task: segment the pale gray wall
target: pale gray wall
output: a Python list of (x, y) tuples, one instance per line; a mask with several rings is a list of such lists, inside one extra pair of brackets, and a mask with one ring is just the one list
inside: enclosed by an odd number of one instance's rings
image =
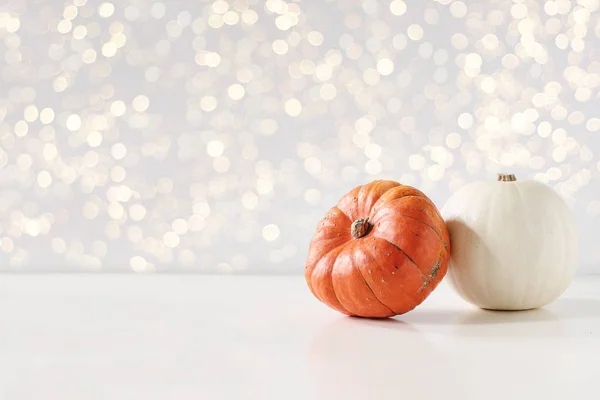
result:
[(377, 178), (395, 179), (425, 191), (441, 207), (451, 191), (475, 179), (493, 179), (498, 171), (547, 182), (570, 201), (582, 235), (582, 271), (596, 271), (600, 256), (596, 228), (600, 221), (600, 99), (600, 15), (598, 0), (572, 1), (353, 1), (231, 1), (120, 1), (113, 4), (81, 0), (72, 2), (11, 0), (0, 7), (0, 269), (5, 270), (135, 270), (268, 273), (300, 273), (315, 223), (350, 188)]

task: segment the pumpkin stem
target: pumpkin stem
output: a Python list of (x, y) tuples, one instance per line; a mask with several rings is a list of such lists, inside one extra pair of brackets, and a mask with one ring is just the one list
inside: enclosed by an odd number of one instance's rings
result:
[(368, 220), (368, 218), (359, 218), (352, 223), (351, 228), (351, 234), (354, 240), (362, 237), (366, 235), (370, 230), (372, 226), (371, 225)]
[(499, 173), (497, 179), (497, 181), (507, 182), (511, 182), (516, 181), (516, 178), (514, 174), (509, 174)]

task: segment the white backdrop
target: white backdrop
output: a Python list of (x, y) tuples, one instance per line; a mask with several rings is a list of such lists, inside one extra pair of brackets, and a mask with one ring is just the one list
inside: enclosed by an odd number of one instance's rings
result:
[(569, 203), (577, 217), (581, 235), (581, 271), (596, 272), (600, 256), (597, 235), (600, 218), (600, 13), (598, 0), (500, 1), (281, 1), (121, 1), (113, 3), (88, 0), (50, 1), (8, 0), (0, 8), (0, 269), (13, 271), (56, 270), (179, 271), (241, 273), (302, 273), (309, 240), (319, 219), (348, 189), (376, 178), (392, 179), (421, 188), (441, 207), (452, 190), (476, 179), (494, 179), (498, 171), (515, 173), (519, 179), (539, 179), (556, 189)]

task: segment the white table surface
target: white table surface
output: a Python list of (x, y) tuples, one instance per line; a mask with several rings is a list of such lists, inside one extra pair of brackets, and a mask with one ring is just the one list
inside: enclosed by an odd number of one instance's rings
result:
[(0, 400), (83, 400), (106, 399), (114, 400), (317, 399), (486, 399), (600, 399), (600, 277), (579, 277), (563, 297), (544, 309), (530, 312), (484, 312), (467, 305), (443, 283), (420, 307), (408, 314), (384, 322), (345, 317), (314, 300), (301, 277), (276, 277), (84, 275), (1, 275), (0, 280)]

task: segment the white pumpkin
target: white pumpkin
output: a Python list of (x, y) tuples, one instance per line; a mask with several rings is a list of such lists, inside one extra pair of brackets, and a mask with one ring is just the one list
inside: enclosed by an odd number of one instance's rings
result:
[(452, 195), (442, 210), (450, 235), (452, 251), (448, 272), (449, 283), (464, 299), (481, 308), (501, 310), (522, 310), (543, 307), (558, 298), (568, 287), (575, 271), (578, 257), (578, 237), (575, 222), (570, 209), (558, 194), (543, 183), (531, 180), (516, 181), (514, 175), (498, 174), (498, 181), (472, 183), (465, 186)]

